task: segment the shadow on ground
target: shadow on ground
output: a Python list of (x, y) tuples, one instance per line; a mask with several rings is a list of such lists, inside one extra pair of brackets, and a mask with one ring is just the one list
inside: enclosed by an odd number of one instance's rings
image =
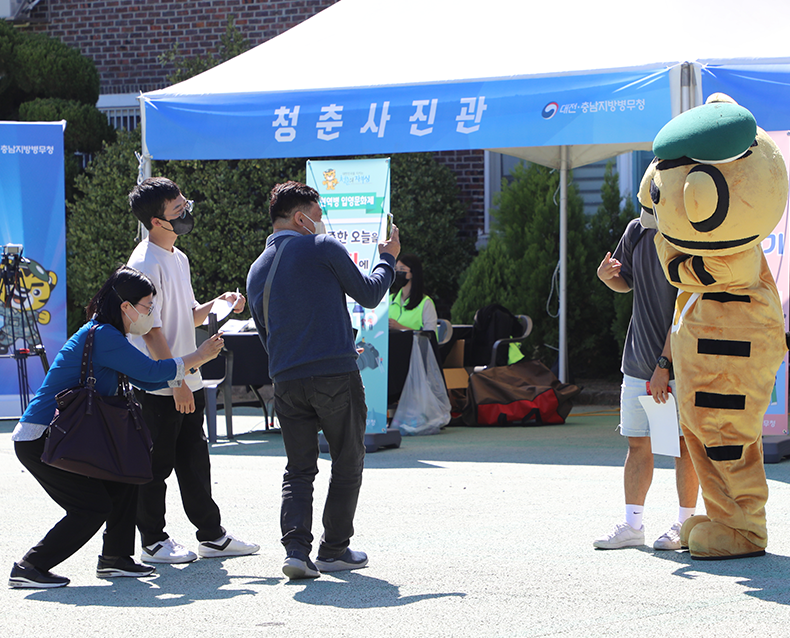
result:
[(323, 576), (318, 579), (291, 581), (281, 574), (271, 577), (239, 575), (231, 577), (221, 564), (213, 561), (198, 561), (189, 565), (187, 572), (177, 566), (158, 565), (156, 577), (141, 579), (120, 578), (101, 585), (63, 588), (55, 590), (36, 590), (27, 595), (27, 599), (75, 607), (171, 608), (180, 607), (204, 600), (222, 601), (242, 596), (256, 595), (262, 586), (283, 586), (299, 588), (294, 594), (294, 600), (305, 604), (346, 609), (360, 609), (398, 607), (426, 600), (449, 597), (464, 597), (466, 593), (454, 592), (401, 596), (398, 586), (381, 579), (366, 576), (363, 572), (345, 572)]
[[(425, 600), (450, 597), (464, 597), (466, 594), (460, 592), (438, 593), (404, 596), (400, 596), (399, 587), (381, 579), (366, 576), (363, 570), (354, 572), (341, 572), (312, 581), (293, 597), (296, 601), (311, 605), (330, 606), (342, 609), (359, 609), (403, 606)], [(291, 581), (289, 585), (305, 584), (305, 581)]]
[(687, 551), (677, 552), (657, 552), (652, 555), (658, 559), (676, 563), (678, 566), (672, 574), (681, 578), (695, 580), (699, 573), (734, 579), (746, 589), (745, 594), (758, 599), (783, 605), (790, 605), (790, 557), (768, 553), (765, 556), (732, 560), (707, 561), (693, 560)]

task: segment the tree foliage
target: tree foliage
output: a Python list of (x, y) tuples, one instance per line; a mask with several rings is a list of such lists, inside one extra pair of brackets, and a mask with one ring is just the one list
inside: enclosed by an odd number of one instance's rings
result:
[(305, 175), (305, 160), (291, 159), (272, 160), (200, 161), (156, 162), (154, 174), (168, 177), (177, 183), (186, 197), (195, 201), (195, 230), (179, 239), (176, 245), (188, 255), (191, 263), (193, 289), (198, 300), (206, 301), (228, 290), (245, 289), (247, 273), (251, 264), (265, 248), (265, 241), (272, 230), (268, 210), (268, 196), (274, 185), (291, 179), (304, 181)]
[(52, 97), (91, 105), (95, 104), (99, 96), (99, 75), (92, 60), (82, 55), (79, 51), (45, 35), (18, 31), (8, 21), (0, 21), (0, 115), (0, 119), (16, 120), (20, 105), (36, 98)]
[(24, 121), (51, 121), (66, 120), (68, 124), (64, 133), (64, 148), (71, 152), (95, 153), (102, 149), (103, 142), (111, 142), (115, 140), (116, 133), (114, 128), (108, 123), (106, 116), (91, 105), (58, 98), (38, 98), (20, 105), (19, 120)]
[[(629, 221), (636, 216), (633, 201), (629, 198), (623, 198), (620, 193), (617, 174), (611, 161), (607, 166), (602, 187), (602, 203), (590, 221), (589, 232), (589, 244), (593, 249), (599, 264), (607, 252), (614, 251)], [(606, 357), (607, 366), (614, 366), (615, 371), (619, 366), (619, 356), (622, 351), (629, 322), (631, 317), (632, 301), (632, 293), (622, 294), (615, 293), (596, 279), (595, 285), (591, 291), (591, 302), (594, 307), (600, 309), (596, 329), (601, 333), (601, 349), (607, 352), (617, 352), (616, 361), (612, 362), (612, 357)]]
[[(462, 278), (458, 298), (453, 308), (453, 321), (470, 324), (476, 310), (491, 303), (500, 303), (516, 314), (527, 314), (534, 320), (533, 332), (522, 348), (525, 354), (554, 363), (559, 339), (558, 300), (559, 278), (555, 274), (559, 258), (559, 173), (543, 166), (521, 164), (514, 170), (512, 183), (505, 182), (496, 202), (496, 215), (489, 243), (474, 260)], [(616, 370), (619, 353), (614, 334), (616, 312), (612, 292), (597, 279), (597, 266), (607, 250), (613, 250), (630, 214), (620, 211), (620, 199), (616, 176), (609, 166), (604, 185), (604, 203), (593, 218), (585, 219), (581, 197), (571, 180), (568, 190), (567, 316), (569, 361), (571, 371), (577, 374), (609, 374)]]
[(140, 132), (119, 131), (117, 143), (106, 145), (76, 180), (74, 201), (67, 203), (67, 302), (69, 335), (85, 322), (84, 308), (116, 266), (125, 264), (135, 244), (137, 221), (130, 212), (127, 196), (136, 181), (138, 164), (134, 153), (140, 146)]
[(471, 261), (473, 252), (473, 238), (459, 236), (458, 223), (464, 218), (466, 211), (459, 199), (459, 191), (455, 177), (450, 169), (440, 164), (429, 153), (393, 154), (391, 161), (391, 212), (399, 229), (402, 252), (417, 254), (423, 263), (423, 267), (426, 293), (433, 298), (439, 308), (451, 306), (457, 294), (460, 275)]
[(44, 35), (18, 31), (8, 21), (0, 20), (0, 120), (41, 121), (68, 121), (64, 137), (65, 187), (68, 201), (73, 195), (72, 184), (82, 168), (75, 153), (90, 154), (99, 150), (104, 142), (112, 142), (115, 138), (114, 129), (108, 124), (106, 118), (95, 106), (99, 96), (99, 75), (92, 60), (57, 40)]

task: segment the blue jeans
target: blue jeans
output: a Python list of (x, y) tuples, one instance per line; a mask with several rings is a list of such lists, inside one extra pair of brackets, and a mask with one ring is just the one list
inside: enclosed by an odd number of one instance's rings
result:
[(275, 410), (280, 423), (287, 459), (286, 471), (283, 480), (281, 514), (282, 543), (287, 551), (296, 550), (309, 554), (312, 546), (312, 508), (314, 479), (318, 471), (317, 462), (319, 454), (318, 432), (322, 430), (329, 446), (332, 464), (329, 488), (323, 514), (324, 533), (319, 546), (318, 557), (333, 558), (344, 554), (353, 533), (353, 522), (361, 484), (365, 453), (364, 438), (367, 414), (364, 390), (359, 371), (336, 375), (304, 378), (275, 384)]

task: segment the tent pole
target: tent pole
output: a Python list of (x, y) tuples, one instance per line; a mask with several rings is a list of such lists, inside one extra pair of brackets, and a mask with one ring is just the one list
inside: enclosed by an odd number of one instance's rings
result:
[(152, 173), (151, 166), (151, 156), (147, 150), (146, 136), (145, 100), (141, 92), (138, 98), (140, 106), (141, 147), (140, 165), (138, 179), (138, 184), (150, 177)]
[(560, 244), (559, 248), (560, 258), (559, 314), (559, 380), (564, 383), (568, 382), (567, 361), (567, 314), (566, 310), (567, 292), (567, 188), (568, 166), (568, 146), (560, 146)]
[[(148, 151), (146, 141), (146, 123), (144, 97), (141, 92), (138, 98), (140, 106), (141, 147), (141, 153), (138, 157), (139, 163), (137, 184), (141, 183), (146, 179), (152, 176), (151, 156)], [(148, 232), (142, 223), (138, 221), (138, 230), (137, 241), (144, 239), (148, 236)]]

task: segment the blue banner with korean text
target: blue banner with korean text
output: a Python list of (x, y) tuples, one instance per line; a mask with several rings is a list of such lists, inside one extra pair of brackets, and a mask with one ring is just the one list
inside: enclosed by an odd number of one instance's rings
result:
[(671, 117), (669, 68), (586, 74), (581, 76), (536, 77), (408, 86), (372, 87), (278, 93), (169, 95), (164, 91), (144, 95), (147, 146), (154, 159), (226, 159), (327, 156), (533, 146), (649, 142)]
[[(21, 417), (20, 393), (24, 393), (31, 398), (44, 380), (44, 363), (47, 357), (52, 361), (66, 340), (66, 257), (63, 135), (65, 122), (42, 123), (0, 122), (0, 242), (3, 254), (0, 271), (0, 417)], [(32, 355), (42, 344), (48, 357), (26, 356), (29, 351)], [(27, 376), (27, 388), (19, 388), (22, 366)]]
[[(322, 218), (329, 234), (346, 246), (353, 261), (364, 274), (370, 274), (379, 260), (378, 246), (379, 238), (385, 231), (387, 214), (390, 208), (390, 159), (381, 159), (307, 162), (307, 184), (317, 190), (321, 196)], [(368, 410), (366, 433), (386, 433), (389, 335), (388, 325), (389, 297), (387, 293), (375, 309), (364, 308), (354, 300), (347, 296), (347, 305), (356, 334), (357, 361), (364, 385)]]

